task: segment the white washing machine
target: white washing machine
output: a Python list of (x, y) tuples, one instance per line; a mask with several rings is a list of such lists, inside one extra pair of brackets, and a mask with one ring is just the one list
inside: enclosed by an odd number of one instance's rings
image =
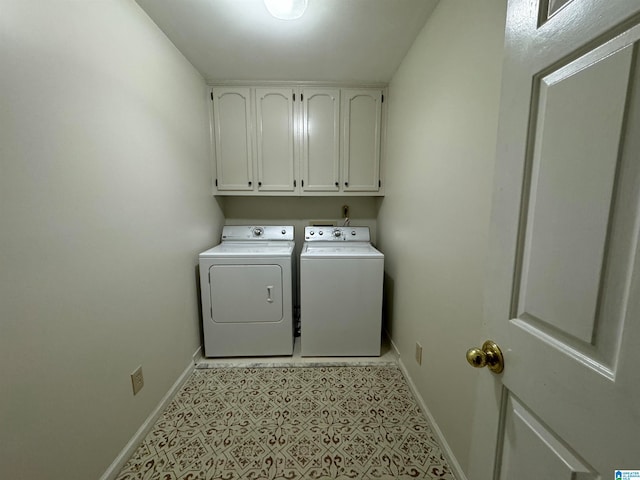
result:
[(369, 227), (305, 227), (305, 240), (300, 257), (301, 319), (301, 356), (379, 356), (381, 351), (382, 299), (384, 267), (384, 255), (370, 244)]
[(292, 355), (294, 339), (292, 293), (294, 277), (294, 226), (224, 226), (221, 243), (199, 255), (205, 357)]

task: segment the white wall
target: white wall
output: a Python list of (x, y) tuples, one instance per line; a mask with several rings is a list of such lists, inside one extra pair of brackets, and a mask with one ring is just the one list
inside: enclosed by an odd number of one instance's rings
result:
[[(411, 376), (463, 470), (467, 469), (476, 379), (487, 372), (476, 371), (467, 365), (464, 354), (467, 348), (481, 344), (483, 274), (488, 232), (498, 112), (504, 25), (506, 4), (504, 0), (448, 0), (440, 2), (394, 76), (389, 91), (388, 159), (386, 166), (386, 197), (382, 200), (378, 220), (378, 241), (386, 257), (387, 314), (392, 337)], [(423, 345), (423, 362), (421, 367), (414, 360), (415, 341)]]
[(376, 243), (376, 233), (378, 209), (378, 205), (375, 197), (267, 197), (239, 197), (223, 197), (219, 199), (224, 212), (227, 224), (237, 224), (294, 225), (297, 247), (301, 246), (304, 240), (304, 227), (315, 221), (331, 221), (339, 225), (343, 225), (342, 209), (345, 205), (349, 207), (350, 225), (355, 226), (369, 226), (373, 243)]
[[(199, 344), (198, 294), (195, 288), (197, 253), (216, 243), (223, 220), (222, 211), (209, 193), (208, 119), (205, 82), (133, 1), (0, 0), (0, 249), (0, 477), (16, 479), (92, 479), (101, 475), (186, 367)], [(132, 396), (129, 373), (142, 363), (146, 387), (136, 396)]]

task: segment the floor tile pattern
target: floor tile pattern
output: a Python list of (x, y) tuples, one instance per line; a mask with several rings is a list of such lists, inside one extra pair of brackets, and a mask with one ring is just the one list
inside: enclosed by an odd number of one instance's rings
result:
[(257, 368), (214, 368), (195, 370), (118, 476), (116, 480), (149, 479), (175, 480), (296, 479), (400, 479), (411, 478), (455, 480), (450, 469), (400, 370), (396, 366)]

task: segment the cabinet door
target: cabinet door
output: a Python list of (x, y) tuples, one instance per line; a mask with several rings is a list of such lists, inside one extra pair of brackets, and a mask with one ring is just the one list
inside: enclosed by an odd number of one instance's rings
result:
[(340, 89), (304, 89), (302, 93), (302, 174), (301, 181), (302, 191), (307, 192), (321, 191), (334, 192), (339, 191), (339, 131)]
[(382, 94), (381, 90), (363, 89), (343, 89), (342, 94), (343, 152), (342, 158), (343, 166), (342, 188), (345, 192), (354, 191), (379, 191), (380, 138), (381, 132)]
[(258, 191), (276, 191), (291, 192), (295, 191), (294, 182), (294, 109), (293, 96), (294, 90), (290, 88), (257, 88), (255, 93), (256, 103), (256, 132), (258, 179)]
[(253, 190), (253, 176), (251, 136), (251, 115), (250, 88), (220, 88), (216, 87), (212, 89), (213, 99), (213, 135), (216, 164), (216, 184), (219, 191), (237, 190), (242, 191)]

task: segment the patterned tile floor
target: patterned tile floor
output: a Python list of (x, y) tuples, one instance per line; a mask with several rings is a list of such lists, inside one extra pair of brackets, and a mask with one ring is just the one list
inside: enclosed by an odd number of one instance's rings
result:
[(257, 368), (212, 368), (195, 370), (118, 476), (117, 480), (146, 479), (225, 479), (371, 479), (414, 478), (455, 480), (450, 469), (400, 370), (394, 366), (333, 366), (329, 367)]

